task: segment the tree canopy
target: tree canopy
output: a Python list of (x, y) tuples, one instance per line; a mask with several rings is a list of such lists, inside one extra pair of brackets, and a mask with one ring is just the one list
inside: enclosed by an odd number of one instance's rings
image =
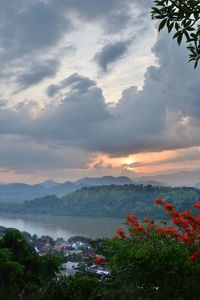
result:
[(51, 281), (55, 279), (61, 268), (62, 264), (62, 258), (55, 255), (49, 255), (39, 256), (33, 247), (28, 241), (25, 235), (14, 229), (7, 229), (0, 237), (0, 300), (9, 299), (15, 300), (24, 299), (38, 300), (42, 290), (45, 290)]
[[(111, 239), (102, 239), (90, 241), (95, 255), (88, 259), (74, 277), (64, 276), (60, 273), (62, 262), (60, 257), (48, 254), (43, 256), (39, 256), (23, 234), (16, 230), (7, 229), (0, 237), (0, 300), (10, 299), (15, 300), (98, 300), (153, 299), (157, 300), (164, 299), (194, 300), (199, 299), (200, 291), (200, 218), (200, 203), (196, 203), (192, 206), (197, 213), (193, 214), (189, 209), (179, 213), (172, 204), (166, 203), (163, 199), (159, 198), (154, 201), (171, 218), (171, 222), (158, 222), (147, 217), (141, 222), (134, 213), (126, 216), (127, 231), (119, 228), (115, 237)], [(93, 267), (99, 270), (110, 270), (109, 275), (105, 276), (95, 272)]]
[(0, 203), (0, 211), (3, 212), (28, 214), (26, 213), (37, 214), (42, 214), (66, 216), (76, 216), (99, 217), (123, 217), (128, 213), (134, 212), (141, 218), (145, 217), (147, 214), (151, 217), (159, 219), (165, 217), (165, 214), (158, 208), (154, 206), (154, 199), (160, 197), (169, 202), (174, 204), (176, 208), (181, 211), (192, 208), (192, 204), (200, 200), (200, 190), (188, 187), (164, 187), (148, 185), (146, 186), (129, 184), (131, 185), (116, 185), (93, 187), (86, 187), (76, 191), (61, 198), (57, 198), (56, 196), (48, 196), (29, 201), (26, 201), (22, 204)]
[(198, 64), (200, 57), (200, 0), (154, 0), (154, 5), (152, 8), (152, 18), (160, 21), (159, 26), (159, 31), (166, 27), (167, 27), (169, 34), (174, 28), (175, 33), (173, 35), (173, 39), (176, 39), (179, 46), (182, 42), (184, 36), (187, 44), (187, 48), (189, 51), (189, 61), (194, 61), (194, 67), (196, 68)]

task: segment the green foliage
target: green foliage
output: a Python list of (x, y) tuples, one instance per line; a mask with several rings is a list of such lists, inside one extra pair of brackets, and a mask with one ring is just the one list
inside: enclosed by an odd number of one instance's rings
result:
[(23, 287), (24, 266), (14, 260), (13, 257), (12, 252), (7, 249), (0, 249), (0, 299), (15, 299), (16, 295), (20, 293), (20, 287)]
[(137, 244), (131, 239), (126, 240), (113, 240), (110, 244), (110, 251), (107, 256), (110, 263), (110, 266), (114, 273), (113, 277), (115, 288), (118, 286), (119, 291), (124, 286), (123, 293), (126, 299), (198, 299), (200, 291), (200, 288), (198, 283), (200, 279), (200, 263), (194, 263), (189, 259), (188, 250), (184, 245), (173, 241), (163, 242), (165, 241), (156, 241), (152, 240)]
[(40, 300), (57, 300), (55, 299), (64, 300), (90, 300), (88, 299), (95, 300), (102, 299), (102, 298), (98, 296), (99, 292), (101, 288), (101, 282), (94, 276), (81, 274), (77, 274), (74, 278), (70, 277), (66, 278), (67, 277), (63, 277), (56, 281), (56, 280), (52, 282), (51, 283), (46, 291), (41, 296)]
[(152, 18), (160, 21), (159, 27), (159, 31), (166, 27), (167, 27), (169, 34), (174, 28), (175, 32), (173, 35), (173, 38), (176, 39), (178, 44), (181, 45), (182, 40), (184, 36), (188, 45), (187, 48), (190, 52), (189, 57), (189, 61), (194, 61), (194, 67), (196, 68), (198, 64), (200, 57), (200, 22), (199, 24), (200, 16), (200, 0), (189, 0), (185, 1), (175, 0), (154, 0), (154, 7), (152, 7)]
[(185, 187), (181, 188), (163, 187), (148, 185), (147, 186), (130, 184), (130, 185), (119, 186), (115, 185), (84, 188), (67, 195), (59, 200), (56, 196), (49, 196), (28, 201), (21, 205), (10, 205), (8, 204), (0, 205), (0, 210), (4, 212), (17, 213), (32, 213), (67, 216), (80, 216), (103, 217), (120, 217), (124, 218), (127, 213), (133, 213), (137, 214), (139, 218), (143, 218), (147, 215), (154, 218), (161, 218), (165, 217), (163, 210), (154, 206), (154, 200), (159, 197), (161, 197), (169, 203), (173, 202), (176, 208), (180, 211), (191, 208), (193, 203), (198, 202), (200, 198), (200, 190)]
[(113, 271), (110, 277), (98, 277), (95, 275), (80, 273), (74, 277), (64, 278), (52, 282), (42, 296), (41, 300), (47, 299), (54, 300), (58, 299), (63, 300), (91, 300), (138, 299), (149, 299), (166, 300), (173, 299), (186, 300), (190, 299), (192, 300), (199, 299), (200, 289), (199, 283), (200, 277), (200, 262), (192, 262), (189, 258), (189, 249), (183, 244), (173, 241), (153, 240), (136, 243), (133, 239), (129, 238), (125, 240), (116, 239), (100, 241), (96, 242), (96, 250), (104, 254), (108, 263), (108, 267)]
[[(77, 300), (86, 299), (99, 299), (103, 300), (108, 299), (153, 299), (162, 300), (174, 299), (185, 300), (189, 299), (194, 300), (199, 299), (200, 291), (199, 281), (200, 279), (200, 260), (199, 243), (200, 221), (200, 203), (196, 203), (194, 206), (199, 212), (195, 218), (188, 210), (182, 213), (178, 213), (173, 206), (166, 203), (161, 199), (157, 199), (154, 203), (162, 205), (165, 210), (172, 216), (173, 223), (177, 225), (177, 220), (179, 225), (174, 228), (172, 226), (164, 227), (155, 224), (154, 220), (146, 219), (142, 227), (134, 214), (127, 216), (127, 226), (130, 234), (128, 238), (119, 230), (116, 238), (109, 240), (97, 240), (92, 243), (95, 251), (104, 255), (103, 263), (99, 259), (98, 263), (104, 267), (107, 260), (107, 267), (112, 270), (111, 276), (98, 278), (89, 274), (80, 274), (67, 280), (56, 289), (51, 287), (50, 290), (52, 296), (52, 300), (58, 297), (61, 299), (73, 299)], [(188, 239), (189, 235), (192, 238)], [(98, 259), (95, 259), (96, 264)]]
[(126, 239), (109, 239), (93, 241), (93, 246), (97, 253), (102, 253), (106, 258), (107, 266), (112, 272), (110, 276), (104, 277), (84, 272), (78, 273), (73, 277), (58, 276), (62, 261), (58, 257), (49, 255), (40, 257), (28, 243), (24, 235), (16, 230), (8, 230), (2, 236), (0, 242), (0, 300), (10, 299), (15, 300), (19, 299), (34, 300), (98, 300), (153, 299), (158, 300), (163, 299), (194, 300), (199, 299), (200, 291), (200, 260), (193, 261), (189, 258), (195, 249), (195, 245), (186, 246), (185, 244), (173, 239), (169, 239), (165, 240), (158, 235), (154, 234), (148, 239), (142, 238), (138, 243), (132, 236)]
[(30, 299), (37, 300), (43, 288), (45, 290), (51, 280), (55, 279), (61, 267), (62, 261), (60, 257), (54, 256), (39, 256), (31, 245), (27, 241), (25, 236), (17, 230), (7, 230), (2, 234), (0, 241), (0, 300), (11, 299), (13, 300), (22, 298), (23, 299)]

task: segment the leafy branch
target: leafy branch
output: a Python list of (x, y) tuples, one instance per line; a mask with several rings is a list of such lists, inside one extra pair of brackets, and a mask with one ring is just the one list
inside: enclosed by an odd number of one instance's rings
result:
[(179, 46), (182, 42), (184, 36), (187, 44), (187, 48), (189, 51), (189, 62), (192, 61), (194, 62), (194, 68), (196, 68), (200, 59), (200, 0), (154, 0), (155, 5), (152, 8), (151, 15), (152, 13), (152, 19), (158, 20), (160, 21), (158, 30), (161, 31), (165, 27), (167, 27), (169, 33), (174, 29), (173, 39), (177, 40)]

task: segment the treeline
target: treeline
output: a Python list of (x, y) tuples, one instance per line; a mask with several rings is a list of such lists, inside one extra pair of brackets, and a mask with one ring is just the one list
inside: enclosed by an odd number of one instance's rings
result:
[(147, 215), (156, 218), (160, 218), (164, 217), (162, 210), (158, 207), (154, 207), (154, 200), (160, 197), (169, 203), (173, 203), (178, 210), (181, 211), (192, 208), (192, 204), (200, 201), (200, 190), (188, 187), (178, 187), (174, 188), (170, 187), (163, 187), (148, 185), (147, 186), (130, 184), (122, 186), (115, 185), (92, 187), (86, 187), (58, 199), (55, 195), (34, 199), (36, 200), (26, 201), (22, 204), (10, 204), (6, 203), (0, 204), (0, 211), (8, 213), (20, 213), (24, 214), (29, 213), (56, 215), (63, 216), (80, 216), (103, 217), (116, 217), (123, 218), (128, 213), (135, 213), (140, 219)]
[(47, 294), (43, 295), (47, 289), (50, 282), (55, 281), (62, 267), (63, 261), (61, 257), (49, 254), (43, 256), (39, 256), (33, 247), (28, 241), (25, 235), (14, 229), (8, 229), (1, 232), (0, 239), (0, 300), (10, 299), (14, 300), (25, 299), (29, 300), (49, 299)]

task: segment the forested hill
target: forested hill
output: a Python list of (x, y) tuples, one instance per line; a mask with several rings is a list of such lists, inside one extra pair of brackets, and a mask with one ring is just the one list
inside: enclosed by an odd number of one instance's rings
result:
[(135, 213), (141, 218), (147, 215), (158, 218), (163, 217), (162, 208), (154, 206), (154, 200), (159, 197), (161, 197), (169, 203), (173, 203), (178, 210), (191, 209), (193, 203), (200, 201), (200, 190), (192, 188), (184, 187), (175, 188), (169, 187), (154, 187), (150, 185), (147, 186), (130, 184), (122, 186), (115, 185), (92, 187), (86, 187), (58, 199), (55, 195), (36, 199), (30, 201), (26, 201), (22, 204), (0, 204), (0, 212), (19, 213), (34, 213), (55, 215), (78, 216), (105, 217), (123, 217), (128, 213)]

